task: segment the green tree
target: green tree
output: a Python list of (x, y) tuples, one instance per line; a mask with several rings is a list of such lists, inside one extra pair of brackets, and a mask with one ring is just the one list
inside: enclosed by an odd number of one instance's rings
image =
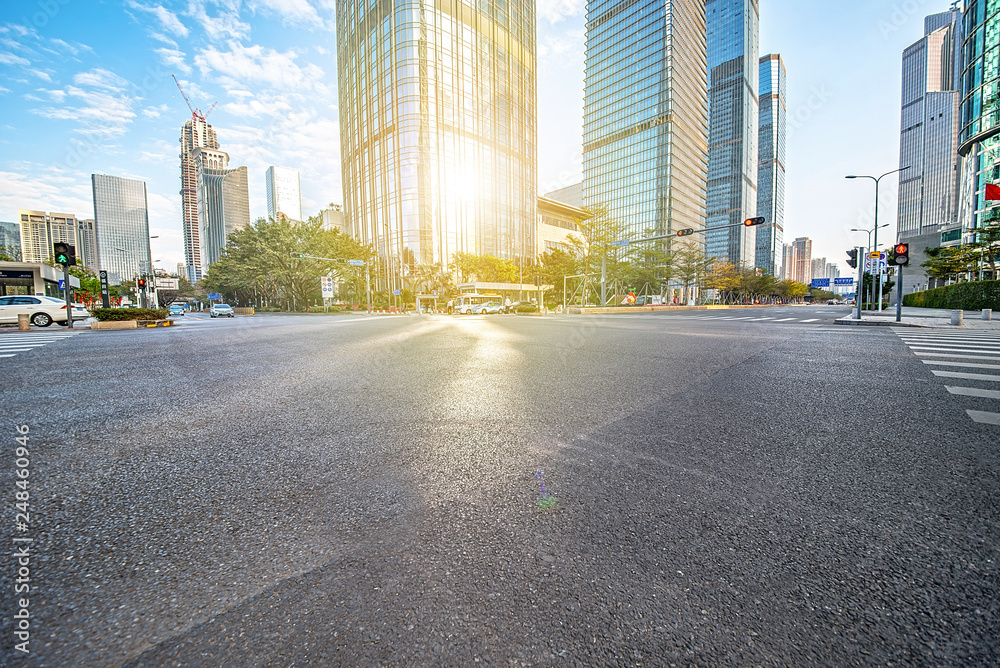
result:
[(502, 259), (492, 255), (478, 255), (461, 252), (457, 252), (453, 255), (451, 266), (462, 282), (492, 282), (513, 283), (517, 281), (518, 275), (518, 266), (511, 261)]
[(549, 298), (562, 303), (565, 297), (563, 292), (564, 278), (568, 276), (573, 276), (580, 273), (577, 257), (572, 253), (564, 249), (557, 248), (548, 251), (539, 257), (538, 276), (540, 283), (544, 285), (553, 285)]
[(684, 285), (684, 300), (690, 299), (690, 288), (695, 285), (699, 285), (706, 277), (708, 269), (713, 264), (714, 258), (706, 258), (701, 244), (688, 240), (678, 245), (674, 255), (675, 276)]
[(925, 253), (928, 259), (920, 265), (925, 268), (928, 276), (942, 280), (957, 279), (962, 274), (975, 271), (980, 255), (979, 250), (967, 245), (962, 246), (926, 248)]

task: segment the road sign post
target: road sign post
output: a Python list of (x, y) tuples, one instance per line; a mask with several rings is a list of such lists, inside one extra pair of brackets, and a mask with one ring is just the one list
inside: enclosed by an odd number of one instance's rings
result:
[[(858, 287), (855, 292), (856, 310), (855, 320), (861, 320), (861, 315), (862, 303), (864, 298), (863, 293), (863, 279), (866, 263), (861, 261), (858, 265), (859, 272)], [(863, 249), (859, 248), (859, 253), (863, 251)]]
[(67, 327), (72, 330), (73, 327), (72, 296), (72, 288), (70, 284), (69, 264), (63, 264), (64, 276), (65, 294), (67, 313)]
[(108, 272), (102, 269), (99, 273), (101, 297), (102, 301), (102, 308), (110, 308), (110, 297), (108, 281)]

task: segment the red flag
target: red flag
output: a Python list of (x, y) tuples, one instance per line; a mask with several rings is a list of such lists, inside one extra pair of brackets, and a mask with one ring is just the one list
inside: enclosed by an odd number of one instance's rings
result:
[(986, 184), (985, 193), (985, 198), (987, 201), (992, 200), (1000, 200), (1000, 185), (996, 184)]

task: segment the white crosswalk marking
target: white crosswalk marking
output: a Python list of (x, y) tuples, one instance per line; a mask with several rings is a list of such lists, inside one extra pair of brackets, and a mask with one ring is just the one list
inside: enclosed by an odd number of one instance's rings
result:
[(800, 321), (804, 323), (813, 322), (819, 320), (818, 318), (814, 318), (810, 319), (806, 319)]
[[(982, 384), (1000, 382), (1000, 375), (972, 372), (977, 369), (990, 370), (1000, 370), (1000, 332), (992, 331), (967, 332), (957, 331), (942, 331), (916, 332), (912, 330), (894, 329), (900, 339), (926, 366), (953, 367), (955, 371), (931, 369), (932, 374), (937, 377), (964, 380)], [(1000, 390), (974, 386), (945, 385), (946, 390), (952, 395), (985, 401), (983, 408), (989, 408), (993, 402), (1000, 402)], [(967, 417), (977, 423), (988, 425), (1000, 425), (1000, 404), (997, 411), (972, 409), (964, 409)]]
[(0, 334), (0, 358), (8, 358), (43, 347), (51, 343), (55, 343), (74, 336), (80, 332), (66, 332), (58, 334), (46, 334), (22, 333)]

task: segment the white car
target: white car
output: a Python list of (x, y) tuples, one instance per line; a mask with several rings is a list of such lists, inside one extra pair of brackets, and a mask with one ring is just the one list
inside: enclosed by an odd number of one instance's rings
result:
[(235, 317), (232, 307), (227, 304), (213, 304), (210, 309), (210, 318), (221, 317)]
[[(48, 327), (53, 321), (63, 325), (68, 323), (66, 302), (63, 300), (47, 296), (7, 295), (0, 297), (0, 323), (17, 323), (19, 314), (24, 313), (28, 315), (30, 323), (39, 327)], [(73, 303), (72, 317), (75, 322), (85, 320), (91, 316), (83, 304)]]

